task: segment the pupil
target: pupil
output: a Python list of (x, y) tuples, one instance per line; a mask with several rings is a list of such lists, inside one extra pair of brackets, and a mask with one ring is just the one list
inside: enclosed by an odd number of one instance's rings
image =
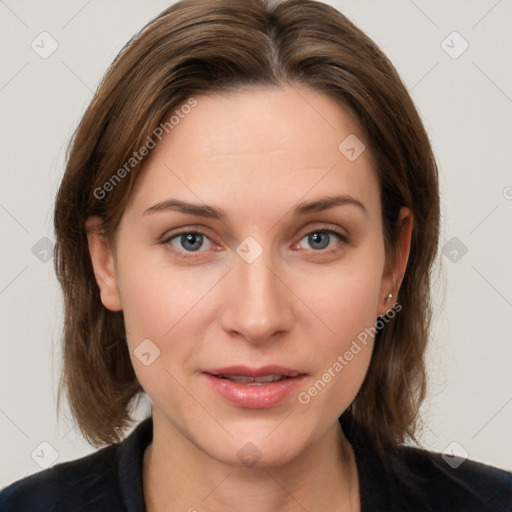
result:
[(322, 249), (328, 246), (329, 241), (327, 233), (315, 233), (311, 235), (310, 236), (310, 242), (313, 248)]
[(182, 246), (188, 250), (194, 251), (198, 249), (199, 249), (202, 244), (202, 235), (196, 233), (192, 233), (184, 236), (182, 236), (182, 243), (183, 241), (183, 237), (185, 240)]

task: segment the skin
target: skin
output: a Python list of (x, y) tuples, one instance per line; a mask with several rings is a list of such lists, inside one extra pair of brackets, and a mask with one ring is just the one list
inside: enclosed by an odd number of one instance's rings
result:
[[(337, 148), (350, 133), (365, 141), (356, 119), (325, 95), (309, 88), (280, 88), (252, 88), (229, 94), (196, 97), (198, 104), (153, 150), (142, 171), (111, 245), (98, 232), (102, 220), (94, 216), (88, 219), (90, 253), (104, 306), (113, 311), (123, 310), (129, 347), (136, 375), (153, 403), (154, 438), (143, 459), (144, 497), (149, 511), (283, 510), (359, 510), (359, 488), (354, 454), (339, 425), (338, 417), (351, 404), (366, 375), (373, 346), (373, 339), (307, 404), (299, 403), (298, 392), (307, 391), (350, 347), (353, 340), (391, 307), (386, 298), (390, 291), (396, 298), (409, 253), (413, 214), (404, 207), (400, 214), (403, 224), (394, 265), (387, 263), (384, 246), (379, 185), (369, 148), (351, 162)], [(238, 364), (256, 367), (277, 363), (308, 374), (299, 389), (277, 406), (264, 409), (246, 409), (230, 404), (207, 384), (200, 370)], [(222, 208), (227, 216), (222, 220), (200, 217), (168, 209), (145, 214), (146, 209), (170, 198)], [(349, 203), (299, 217), (292, 212), (298, 204), (333, 195), (347, 195), (363, 203), (364, 209)], [(253, 263), (247, 263), (235, 250), (248, 235), (254, 238), (264, 251)], [(160, 356), (146, 367), (133, 353), (143, 339), (149, 339), (160, 349)], [(184, 240), (174, 236), (180, 228), (206, 235), (196, 252)], [(257, 448), (261, 459), (250, 468), (236, 455), (249, 442)], [(345, 240), (334, 235), (320, 236), (327, 229), (339, 230)], [(327, 247), (307, 236), (317, 232)]]

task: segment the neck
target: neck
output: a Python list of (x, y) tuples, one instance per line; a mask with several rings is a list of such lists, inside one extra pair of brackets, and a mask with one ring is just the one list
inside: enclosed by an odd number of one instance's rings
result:
[(303, 510), (322, 510), (326, 512), (359, 512), (359, 487), (354, 454), (338, 423), (332, 426), (317, 440), (296, 458), (282, 465), (270, 467), (257, 467), (233, 466), (214, 459), (188, 440), (153, 408), (153, 441), (146, 450), (143, 463), (143, 488), (147, 512), (215, 512), (221, 510), (243, 510), (247, 512), (258, 512), (262, 510), (277, 510), (284, 512)]

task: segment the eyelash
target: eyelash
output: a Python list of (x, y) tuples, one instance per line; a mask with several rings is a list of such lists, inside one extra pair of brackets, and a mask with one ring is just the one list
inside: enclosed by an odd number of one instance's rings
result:
[[(338, 238), (339, 242), (335, 247), (331, 248), (316, 250), (311, 248), (309, 251), (319, 254), (325, 254), (339, 251), (339, 244), (349, 245), (349, 241), (346, 235), (339, 231), (331, 227), (321, 226), (320, 227), (304, 233), (294, 247), (298, 246), (301, 241), (306, 237), (313, 234), (325, 234), (332, 235)], [(166, 237), (159, 243), (162, 245), (169, 245), (171, 241), (185, 235), (191, 234), (200, 235), (209, 240), (213, 245), (214, 243), (206, 233), (199, 229), (189, 229), (187, 230), (183, 230)], [(182, 250), (177, 252), (185, 258), (193, 258), (205, 251), (197, 250), (199, 251), (190, 251)]]

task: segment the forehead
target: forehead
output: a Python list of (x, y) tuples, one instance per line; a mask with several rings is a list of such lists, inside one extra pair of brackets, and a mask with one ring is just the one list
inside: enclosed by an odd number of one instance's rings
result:
[(363, 147), (364, 135), (357, 121), (349, 112), (328, 96), (312, 89), (287, 86), (283, 87), (248, 89), (227, 94), (203, 95), (195, 97), (197, 104), (187, 115), (182, 115), (179, 121), (150, 154), (137, 181), (132, 200), (139, 211), (169, 196), (213, 204), (221, 202), (223, 209), (227, 204), (241, 208), (249, 206), (270, 209), (272, 205), (288, 207), (302, 197), (309, 199), (316, 195), (347, 193), (370, 203), (379, 202), (378, 182), (369, 150), (365, 150), (355, 159), (347, 157), (345, 140), (359, 153)]
[(238, 91), (220, 94), (200, 96), (196, 98), (197, 106), (181, 119), (155, 153), (158, 154), (172, 147), (176, 158), (184, 155), (174, 151), (184, 144), (188, 147), (195, 145), (195, 158), (210, 158), (221, 155), (229, 155), (234, 158), (250, 155), (254, 158), (263, 152), (265, 158), (274, 155), (278, 158), (280, 152), (287, 151), (299, 157), (306, 153), (312, 157), (329, 149), (337, 149), (341, 138), (351, 133), (364, 137), (355, 117), (328, 96), (308, 87), (283, 86), (246, 88)]

